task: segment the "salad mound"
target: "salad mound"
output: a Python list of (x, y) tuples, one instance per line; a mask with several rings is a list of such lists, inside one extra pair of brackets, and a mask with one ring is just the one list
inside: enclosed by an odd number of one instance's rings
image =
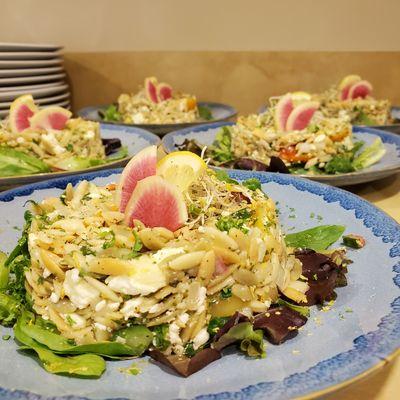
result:
[(166, 83), (159, 83), (156, 77), (149, 77), (144, 80), (144, 85), (136, 94), (121, 94), (118, 99), (117, 105), (110, 105), (104, 112), (100, 112), (100, 116), (106, 121), (111, 122), (122, 122), (130, 124), (164, 124), (187, 123), (203, 120), (209, 120), (212, 118), (211, 111), (206, 107), (198, 105), (195, 95), (192, 95), (173, 91), (172, 87)]
[(14, 100), (10, 108), (9, 117), (0, 122), (0, 177), (32, 174), (48, 172), (79, 170), (106, 163), (108, 155), (118, 149), (121, 150), (113, 155), (114, 160), (128, 156), (125, 148), (121, 148), (121, 144), (118, 139), (102, 140), (100, 134), (100, 127), (98, 123), (77, 118), (71, 118), (71, 111), (55, 106), (51, 106), (40, 109), (35, 105), (31, 95), (24, 95)]
[[(154, 164), (151, 148), (140, 152), (119, 183), (102, 187), (83, 180), (74, 189), (70, 183), (60, 197), (49, 197), (38, 203), (31, 201), (31, 210), (25, 213), (26, 222), (21, 239), (8, 257), (3, 255), (0, 271), (0, 321), (7, 326), (14, 326), (14, 336), (25, 348), (35, 352), (48, 372), (87, 377), (99, 377), (105, 369), (104, 357), (114, 359), (138, 356), (146, 353), (186, 377), (221, 357), (223, 348), (236, 344), (240, 351), (251, 357), (265, 357), (265, 338), (275, 344), (280, 344), (295, 336), (307, 320), (310, 306), (335, 299), (335, 287), (345, 285), (346, 261), (344, 248), (325, 250), (343, 234), (344, 227), (333, 225), (322, 226), (284, 236), (280, 225), (275, 202), (263, 192), (258, 179), (250, 179), (239, 184), (224, 173), (211, 171), (196, 155), (175, 153), (158, 162), (156, 171), (148, 167), (150, 176), (138, 178), (134, 165)], [(132, 194), (127, 206), (123, 195), (129, 186)], [(173, 231), (166, 227), (174, 221)], [(182, 185), (176, 186), (177, 175)]]
[(348, 116), (329, 117), (325, 116), (321, 109), (320, 102), (310, 101), (306, 93), (298, 92), (270, 99), (270, 107), (263, 113), (240, 117), (235, 125), (222, 127), (217, 134), (214, 143), (206, 148), (194, 140), (186, 140), (177, 147), (181, 150), (188, 150), (198, 154), (204, 154), (213, 165), (240, 169), (312, 175), (348, 173), (363, 169), (379, 161), (385, 153), (384, 147), (379, 137), (371, 146), (364, 146), (364, 142), (354, 142), (352, 134), (352, 128)]

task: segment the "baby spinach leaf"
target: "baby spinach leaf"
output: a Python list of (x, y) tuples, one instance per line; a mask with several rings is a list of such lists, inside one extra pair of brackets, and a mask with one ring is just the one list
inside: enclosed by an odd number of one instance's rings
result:
[(210, 108), (206, 106), (202, 105), (199, 105), (197, 106), (200, 118), (204, 120), (212, 120), (213, 118), (212, 112)]
[(86, 354), (68, 357), (56, 355), (50, 350), (33, 339), (21, 329), (21, 324), (25, 324), (25, 326), (30, 319), (29, 314), (24, 313), (19, 319), (14, 329), (15, 338), (24, 345), (20, 349), (30, 349), (36, 352), (44, 367), (48, 372), (56, 374), (65, 374), (80, 377), (100, 377), (104, 371), (106, 366), (103, 358), (94, 354)]
[(298, 232), (289, 234), (286, 235), (285, 240), (286, 244), (291, 247), (298, 248), (304, 248), (311, 249), (317, 251), (325, 250), (326, 249), (340, 238), (344, 231), (346, 227), (339, 225), (322, 225), (313, 228)]

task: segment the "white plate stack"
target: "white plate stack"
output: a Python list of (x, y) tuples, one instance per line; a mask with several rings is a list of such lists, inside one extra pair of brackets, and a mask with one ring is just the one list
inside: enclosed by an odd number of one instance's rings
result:
[(62, 46), (47, 44), (0, 43), (0, 119), (6, 117), (8, 113), (10, 105), (14, 99), (23, 94), (32, 94), (36, 103), (40, 106), (56, 105), (66, 108), (70, 108), (70, 93), (69, 86), (65, 80), (66, 76), (60, 51)]

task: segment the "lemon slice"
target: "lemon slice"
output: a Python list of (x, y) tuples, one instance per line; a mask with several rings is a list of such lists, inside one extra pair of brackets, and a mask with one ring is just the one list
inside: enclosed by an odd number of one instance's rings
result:
[(308, 101), (311, 100), (311, 96), (312, 97), (310, 93), (303, 91), (297, 91), (291, 93), (291, 97), (293, 101), (296, 105), (304, 101)]
[(191, 184), (200, 176), (207, 167), (203, 159), (191, 152), (187, 151), (180, 151), (176, 152), (172, 152), (160, 160), (157, 164), (157, 175), (161, 176), (168, 181), (176, 185), (182, 192), (186, 191)]

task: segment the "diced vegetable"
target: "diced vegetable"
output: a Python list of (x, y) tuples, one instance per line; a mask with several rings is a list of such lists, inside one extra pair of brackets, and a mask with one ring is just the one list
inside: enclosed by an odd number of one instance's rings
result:
[(245, 208), (235, 212), (228, 216), (223, 216), (219, 218), (215, 225), (219, 230), (229, 232), (231, 228), (236, 228), (242, 230), (245, 234), (249, 230), (244, 226), (253, 214), (247, 209)]
[(348, 247), (356, 249), (359, 249), (365, 246), (365, 240), (362, 236), (353, 234), (348, 234), (350, 235), (344, 235), (342, 239), (343, 239), (343, 244)]
[(160, 324), (162, 325), (155, 326), (153, 329), (153, 334), (154, 336), (152, 344), (159, 350), (162, 351), (166, 350), (169, 346), (170, 342), (167, 338), (168, 331), (169, 329), (168, 324)]

